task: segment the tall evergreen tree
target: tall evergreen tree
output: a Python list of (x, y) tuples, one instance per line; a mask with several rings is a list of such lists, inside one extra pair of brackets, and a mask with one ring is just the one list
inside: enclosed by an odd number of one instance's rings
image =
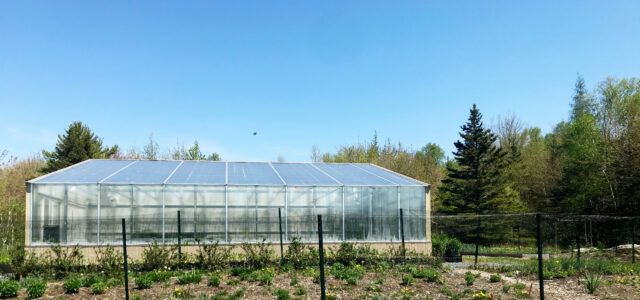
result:
[(497, 147), (495, 142), (497, 138), (489, 129), (485, 129), (482, 120), (482, 116), (475, 103), (470, 111), (468, 122), (461, 127), (460, 140), (454, 143), (456, 150), (453, 154), (457, 163), (448, 165), (448, 177), (443, 182), (441, 200), (443, 213), (476, 213), (497, 212), (522, 209), (522, 206), (515, 191), (509, 186), (503, 171), (507, 165), (506, 152)]
[(585, 114), (593, 115), (596, 108), (596, 105), (594, 100), (588, 92), (586, 86), (584, 78), (579, 74), (575, 84), (574, 90), (574, 94), (573, 98), (571, 119), (575, 119)]
[(46, 165), (42, 171), (47, 173), (55, 171), (88, 159), (97, 158), (109, 158), (118, 152), (118, 146), (107, 147), (103, 146), (103, 141), (90, 130), (86, 125), (81, 122), (76, 121), (71, 124), (62, 135), (58, 135), (58, 140), (54, 151), (49, 151), (43, 150), (43, 155), (46, 161)]

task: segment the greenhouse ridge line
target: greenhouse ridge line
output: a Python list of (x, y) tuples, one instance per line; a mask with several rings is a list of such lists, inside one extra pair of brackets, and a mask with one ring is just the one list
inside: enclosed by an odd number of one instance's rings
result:
[(100, 159), (90, 159), (43, 176), (27, 181), (28, 183), (49, 184), (99, 184), (103, 185), (126, 184), (151, 185), (187, 185), (220, 186), (228, 185), (275, 186), (430, 186), (428, 184), (373, 164), (365, 163), (323, 163), (301, 162), (255, 162), (251, 161), (225, 162), (174, 160), (138, 160), (124, 159), (120, 160)]

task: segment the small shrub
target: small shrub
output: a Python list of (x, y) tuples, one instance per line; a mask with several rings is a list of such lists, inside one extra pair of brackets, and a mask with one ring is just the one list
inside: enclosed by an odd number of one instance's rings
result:
[(202, 274), (196, 271), (189, 271), (191, 272), (184, 273), (181, 275), (177, 277), (177, 283), (181, 285), (201, 282), (202, 278)]
[(196, 255), (196, 264), (201, 268), (211, 270), (223, 269), (228, 267), (231, 259), (231, 255), (233, 248), (233, 246), (220, 245), (218, 240), (213, 243), (202, 243), (198, 242), (198, 247)]
[(356, 285), (359, 280), (364, 276), (364, 268), (360, 265), (353, 265), (346, 267), (340, 263), (336, 263), (331, 267), (330, 272), (334, 277), (338, 279), (345, 280), (348, 284), (352, 285)]
[(476, 278), (474, 274), (473, 274), (469, 271), (467, 271), (464, 278), (467, 286), (470, 286), (474, 284)]
[(209, 276), (208, 281), (208, 286), (215, 287), (219, 287), (221, 279), (219, 275), (217, 274), (213, 274)]
[(104, 294), (106, 292), (107, 288), (107, 287), (106, 283), (102, 282), (97, 282), (92, 285), (91, 286), (91, 294), (98, 295)]
[(271, 285), (275, 276), (275, 270), (271, 268), (267, 268), (254, 272), (256, 273), (254, 276), (256, 280), (260, 282), (261, 285)]
[(90, 273), (82, 277), (82, 286), (85, 287), (89, 287), (93, 285), (93, 284), (104, 280), (105, 279), (101, 276), (95, 273)]
[(298, 277), (294, 274), (292, 274), (290, 278), (290, 286), (294, 286), (298, 284), (299, 282), (299, 281)]
[(291, 298), (288, 291), (284, 289), (280, 288), (277, 288), (273, 293), (274, 296), (276, 296), (276, 299), (281, 300), (287, 300), (291, 299)]
[(25, 279), (25, 285), (28, 299), (34, 299), (42, 297), (44, 295), (47, 286), (45, 281), (39, 278), (29, 278)]
[(230, 280), (227, 283), (227, 285), (231, 286), (235, 286), (239, 284), (240, 284), (240, 280), (235, 278)]
[(79, 292), (79, 290), (82, 286), (82, 279), (79, 277), (74, 275), (69, 277), (65, 280), (63, 284), (63, 288), (66, 294), (75, 294)]
[(298, 286), (295, 291), (294, 294), (297, 296), (303, 296), (307, 294), (308, 292), (306, 288), (302, 286)]
[(318, 264), (318, 252), (306, 245), (302, 243), (300, 237), (293, 237), (290, 242), (285, 253), (284, 258), (285, 262), (296, 270), (300, 270), (308, 266), (314, 266)]
[(145, 274), (154, 282), (165, 282), (169, 280), (173, 275), (173, 272), (159, 270), (154, 271)]
[(146, 273), (139, 276), (135, 278), (135, 282), (136, 288), (141, 290), (146, 289), (150, 289), (153, 284), (154, 281), (151, 274), (150, 273)]
[(427, 268), (420, 268), (412, 269), (411, 271), (411, 275), (415, 278), (422, 278), (426, 280), (428, 282), (440, 282), (442, 281), (441, 276), (439, 272), (431, 268), (425, 267)]
[(600, 285), (602, 281), (601, 276), (591, 273), (587, 273), (583, 276), (585, 276), (585, 285), (589, 294), (594, 294)]
[(20, 285), (17, 281), (11, 280), (4, 280), (0, 281), (0, 298), (8, 298), (17, 297), (18, 292), (20, 289)]
[(103, 271), (107, 274), (112, 275), (119, 273), (120, 270), (123, 263), (123, 257), (121, 252), (110, 245), (105, 246), (107, 247), (100, 248), (96, 248), (95, 253), (95, 261), (99, 270)]
[(414, 285), (413, 284), (415, 280), (414, 277), (410, 274), (405, 274), (402, 276), (402, 280), (401, 285), (408, 286)]
[(147, 245), (143, 251), (142, 256), (142, 260), (140, 263), (140, 268), (145, 271), (150, 271), (164, 269), (173, 267), (175, 264), (173, 260), (174, 254), (173, 248), (160, 245), (154, 240), (151, 244)]
[(273, 258), (274, 258), (275, 253), (271, 247), (271, 243), (266, 241), (266, 239), (263, 239), (262, 242), (254, 244), (248, 243), (243, 243), (241, 246), (245, 254), (245, 263), (250, 267), (254, 269), (260, 269), (266, 267), (274, 262)]
[(496, 283), (501, 281), (502, 280), (501, 275), (497, 274), (491, 274), (489, 280), (492, 283)]
[(80, 250), (79, 245), (76, 245), (70, 249), (63, 247), (59, 245), (53, 245), (47, 253), (48, 260), (50, 265), (52, 269), (55, 273), (56, 278), (62, 278), (70, 272), (78, 269), (83, 266), (83, 260), (84, 258)]

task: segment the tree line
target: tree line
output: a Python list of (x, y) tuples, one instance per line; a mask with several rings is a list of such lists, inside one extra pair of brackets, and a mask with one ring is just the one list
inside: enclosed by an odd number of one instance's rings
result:
[(544, 134), (539, 127), (527, 126), (515, 116), (504, 117), (492, 126), (484, 125), (478, 106), (472, 105), (467, 123), (463, 124), (451, 158), (437, 145), (430, 143), (416, 150), (388, 141), (381, 145), (376, 134), (369, 142), (342, 146), (334, 153), (319, 154), (316, 147), (312, 152), (312, 159), (328, 162), (370, 162), (431, 184), (433, 211), (443, 214), (480, 213), (538, 212), (576, 214), (640, 215), (640, 106), (640, 81), (634, 78), (626, 79), (608, 78), (589, 91), (583, 78), (578, 75), (567, 120), (559, 122), (550, 133)]

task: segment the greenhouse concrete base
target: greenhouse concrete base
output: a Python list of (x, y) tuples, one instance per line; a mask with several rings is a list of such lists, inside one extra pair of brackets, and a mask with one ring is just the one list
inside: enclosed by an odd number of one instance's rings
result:
[[(431, 255), (432, 246), (430, 241), (420, 242), (413, 241), (404, 243), (407, 251), (414, 251), (421, 254), (427, 255)], [(390, 248), (398, 248), (402, 243), (355, 242), (352, 243), (359, 245), (367, 245), (380, 252), (386, 251)], [(149, 245), (127, 245), (127, 253), (129, 260), (138, 260), (142, 258), (143, 251)], [(93, 261), (96, 256), (96, 250), (108, 247), (106, 246), (85, 246), (79, 245), (80, 250), (84, 257), (85, 261)], [(27, 251), (41, 255), (50, 250), (51, 246), (26, 246)], [(191, 254), (197, 253), (198, 247), (192, 244), (182, 246), (182, 253)], [(230, 245), (225, 244), (221, 244), (222, 247), (234, 246), (233, 253), (243, 253), (239, 243)], [(330, 248), (335, 249), (341, 244), (337, 242), (324, 243), (325, 252)], [(277, 257), (280, 257), (280, 247), (279, 243), (272, 243), (271, 246)], [(122, 245), (113, 245), (117, 250), (122, 251)], [(286, 253), (288, 244), (284, 243), (283, 248)], [(317, 247), (317, 244), (307, 244), (313, 247)], [(63, 246), (65, 248), (70, 249), (74, 246)], [(165, 246), (176, 246), (173, 244), (168, 244)]]

